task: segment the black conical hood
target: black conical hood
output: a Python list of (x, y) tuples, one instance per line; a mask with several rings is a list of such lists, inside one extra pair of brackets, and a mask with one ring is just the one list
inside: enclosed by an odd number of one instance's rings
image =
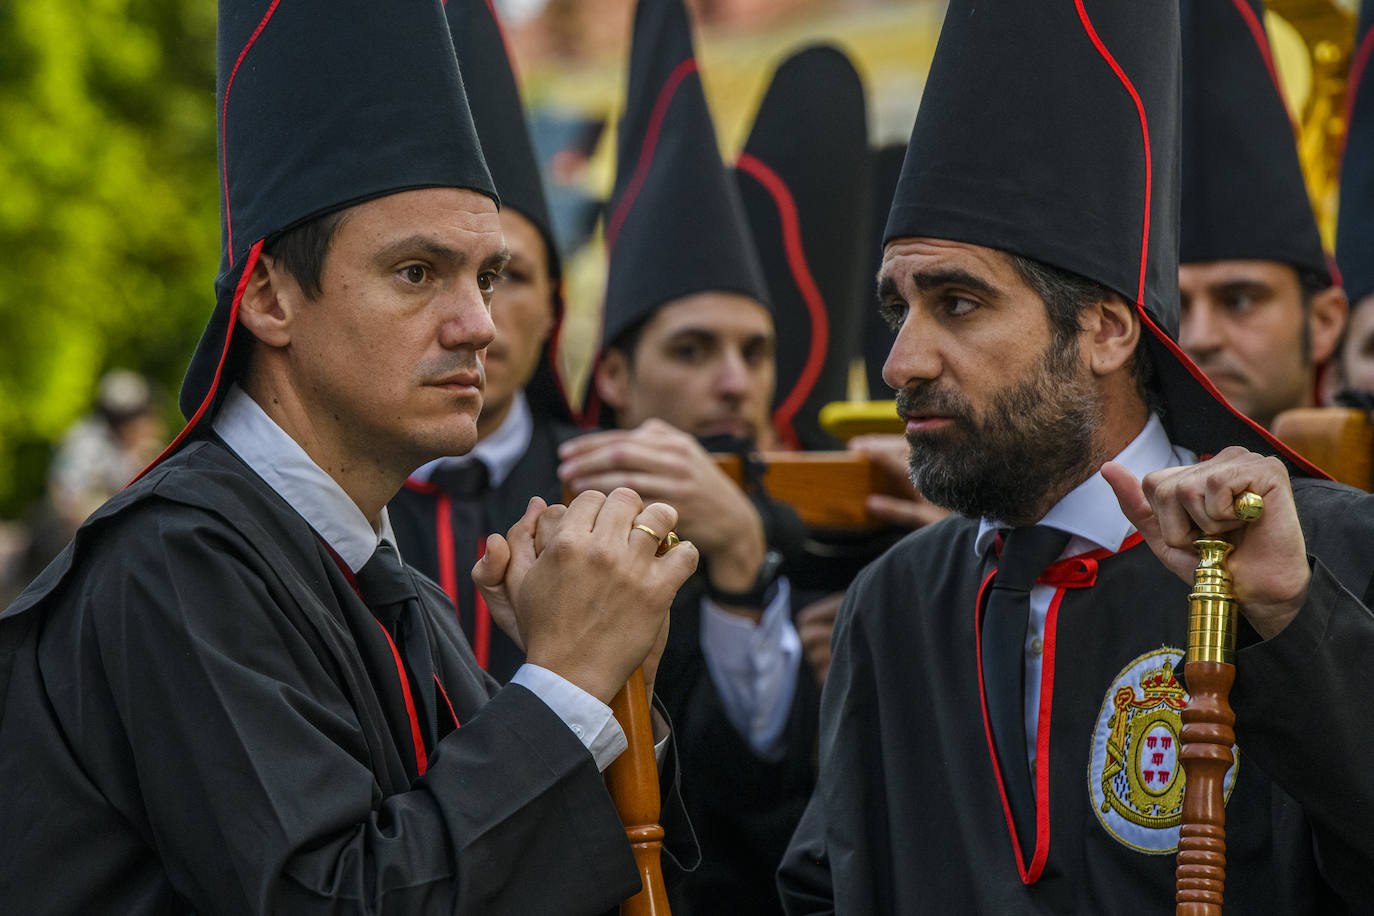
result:
[(750, 135), (736, 163), (736, 177), (773, 306), (777, 339), (777, 381), (772, 422), (787, 445), (809, 449), (832, 448), (839, 444), (819, 427), (818, 410), (828, 402), (845, 399), (849, 364), (857, 355), (866, 299), (861, 302), (867, 265), (870, 169), (864, 91), (858, 74), (844, 53), (828, 45), (799, 51), (779, 67), (761, 103)]
[(1365, 0), (1360, 14), (1347, 94), (1346, 119), (1348, 130), (1342, 161), (1337, 239), (1337, 259), (1347, 293), (1353, 306), (1374, 293), (1374, 0)]
[(883, 239), (923, 237), (961, 241), (1026, 256), (1092, 279), (1138, 305), (1166, 404), (1165, 422), (1174, 441), (1205, 455), (1232, 444), (1283, 455), (1296, 470), (1319, 473), (1226, 403), (1174, 342), (1179, 322), (1178, 272), (1180, 87), (1179, 14), (1177, 4), (1113, 0), (951, 0)]
[(264, 239), (310, 219), (350, 205), (403, 190), (430, 187), (466, 187), (497, 198), (481, 154), (442, 10), (436, 0), (397, 0), (383, 4), (350, 0), (279, 2), (272, 0), (219, 0), (218, 94), (222, 259), (216, 283), (217, 303), (182, 385), (181, 406), (190, 421), (178, 444), (211, 408), (232, 377), (242, 345), (230, 346), (238, 299)]
[[(561, 279), (561, 261), (555, 242), (545, 190), (505, 36), (489, 0), (449, 0), (444, 7), (484, 157), (503, 205), (520, 213), (536, 227), (544, 240), (555, 284)], [(556, 329), (544, 346), (535, 374), (525, 388), (533, 413), (570, 421), (571, 415), (557, 370), (555, 348), (558, 336)], [(561, 293), (556, 300), (555, 328), (561, 326), (563, 307)]]
[(1183, 263), (1245, 259), (1283, 262), (1330, 279), (1327, 262), (1299, 163), (1292, 121), (1283, 98), (1263, 22), (1261, 0), (1182, 0), (1182, 175), (1180, 259)]
[(863, 302), (866, 306), (862, 347), (866, 370), (869, 397), (875, 399), (889, 396), (891, 390), (882, 378), (882, 371), (893, 341), (893, 330), (874, 305), (877, 301), (877, 276), (881, 268), (885, 228), (906, 153), (906, 144), (890, 143), (871, 150), (872, 186), (872, 209), (865, 261), (869, 265), (866, 271)]
[(680, 0), (639, 0), (635, 17), (626, 108), (619, 124), (616, 185), (607, 206), (606, 240), (609, 262), (601, 341), (603, 348), (670, 300), (704, 291), (736, 291), (767, 305), (767, 292), (736, 189), (722, 161), (697, 70), (687, 14)]

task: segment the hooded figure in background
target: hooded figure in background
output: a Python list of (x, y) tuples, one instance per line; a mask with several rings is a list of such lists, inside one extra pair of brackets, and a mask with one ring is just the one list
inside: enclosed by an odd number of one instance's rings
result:
[[(579, 500), (556, 519), (536, 500), (507, 538), (493, 536), (479, 574), (493, 612), (526, 639), (529, 660), (503, 689), (479, 668), (445, 593), (399, 558), (385, 505), (416, 465), (469, 450), (477, 438), (484, 383), (480, 352), (494, 337), (489, 301), (509, 255), (441, 7), (427, 0), (379, 4), (224, 0), (219, 9), (219, 94), (223, 253), (216, 305), (181, 391), (189, 424), (159, 461), (94, 514), (62, 553), (0, 618), (0, 742), (25, 751), (0, 757), (0, 899), (16, 913), (599, 913), (639, 890), (638, 868), (600, 773), (627, 744), (606, 703), (641, 663), (651, 683), (670, 600), (697, 562), (691, 544), (654, 556), (677, 513), (626, 491)], [(535, 529), (560, 549), (536, 552)], [(575, 616), (577, 634), (557, 622)]]
[(776, 382), (771, 423), (784, 446), (794, 449), (837, 448), (837, 441), (819, 427), (818, 413), (825, 404), (846, 399), (849, 365), (858, 355), (863, 308), (867, 303), (866, 248), (870, 201), (870, 160), (863, 84), (849, 59), (834, 46), (814, 46), (789, 56), (777, 69), (760, 105), (748, 138), (735, 164), (735, 176), (773, 305), (776, 335)]
[(1242, 613), (1232, 697), (1238, 760), (1225, 777), (1229, 911), (1356, 912), (1374, 895), (1374, 843), (1348, 805), (1374, 796), (1364, 757), (1371, 749), (1365, 658), (1374, 650), (1374, 622), (1367, 605), (1373, 578), (1374, 499), (1331, 482), (1229, 406), (1177, 346), (1179, 18), (1176, 6), (1112, 1), (953, 3), (949, 8), (886, 229), (879, 304), (896, 333), (883, 373), (907, 425), (913, 480), (929, 499), (959, 514), (915, 532), (860, 574), (839, 614), (823, 704), (819, 783), (778, 876), (787, 913), (1159, 913), (1172, 909), (1183, 784), (1177, 745), (1187, 688), (1174, 675), (1185, 651), (1196, 532), (1234, 532), (1233, 496), (1249, 489), (1264, 497), (1264, 515), (1237, 534), (1229, 563)]
[(574, 492), (632, 486), (647, 499), (664, 500), (679, 510), (678, 531), (702, 550), (702, 568), (677, 595), (659, 685), (678, 739), (683, 795), (704, 855), (700, 868), (686, 877), (673, 900), (675, 913), (778, 912), (773, 874), (812, 787), (818, 686), (805, 664), (795, 625), (791, 570), (803, 533), (795, 513), (757, 491), (746, 494), (718, 468), (708, 451), (747, 451), (769, 434), (775, 339), (768, 295), (734, 182), (720, 157), (693, 50), (688, 16), (680, 0), (641, 0), (636, 11), (625, 112), (619, 125), (618, 174), (607, 212), (606, 239), (610, 260), (601, 349), (592, 380), (591, 412), (617, 428), (591, 433), (563, 445), (559, 475)]
[(1267, 429), (1284, 409), (1315, 406), (1320, 373), (1335, 350), (1347, 313), (1346, 293), (1332, 277), (1330, 261), (1322, 246), (1299, 163), (1294, 133), (1264, 29), (1261, 0), (1184, 0), (1182, 7), (1182, 183), (1179, 286), (1181, 297), (1180, 345), (1232, 405)]

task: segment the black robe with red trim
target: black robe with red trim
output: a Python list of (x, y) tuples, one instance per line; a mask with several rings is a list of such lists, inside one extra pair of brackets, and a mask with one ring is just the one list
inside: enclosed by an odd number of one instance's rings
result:
[(434, 671), (453, 709), (420, 723), (430, 752), (421, 768), (385, 634), (310, 526), (216, 439), (190, 444), (96, 512), (65, 551), (0, 618), (0, 907), (5, 913), (345, 913), (595, 914), (609, 909), (640, 886), (627, 839), (592, 757), (564, 723), (536, 696), (521, 686), (500, 687), (478, 668), (442, 592), (417, 574)]
[[(975, 522), (954, 517), (914, 533), (864, 572), (849, 593), (835, 628), (832, 663), (822, 701), (821, 768), (818, 786), (778, 875), (789, 914), (1066, 913), (1173, 913), (1175, 855), (1137, 851), (1116, 838), (1099, 819), (1090, 763), (1114, 684), (1131, 662), (1167, 647), (1186, 647), (1187, 588), (1140, 543), (1096, 560), (1090, 587), (1060, 588), (1047, 618), (1037, 758), (1037, 850), (1021, 863), (1015, 849), (984, 721), (976, 642), (979, 595), (997, 560), (974, 556)], [(1293, 482), (1313, 570), (1309, 599), (1297, 618), (1272, 640), (1260, 641), (1244, 622), (1233, 693), (1239, 760), (1227, 808), (1227, 914), (1374, 912), (1374, 714), (1374, 617), (1368, 608), (1374, 568), (1374, 498), (1326, 481)]]
[[(683, 802), (700, 847), (700, 863), (686, 876), (670, 868), (670, 895), (674, 916), (763, 916), (781, 912), (773, 875), (814, 786), (819, 694), (813, 672), (803, 660), (779, 760), (762, 760), (729, 720), (700, 646), (700, 608), (705, 589), (700, 573), (687, 582), (673, 602), (669, 639), (657, 673), (656, 694), (673, 726)], [(557, 446), (577, 430), (537, 416), (530, 446), (501, 485), (490, 490), (483, 501), (489, 530), (504, 533), (523, 513), (530, 496), (539, 495), (550, 503), (562, 501), (562, 486), (557, 477)], [(389, 514), (405, 561), (439, 580), (436, 493), (406, 488), (390, 503)], [(753, 501), (763, 520), (768, 543), (784, 552), (793, 568), (799, 561), (803, 529), (791, 509), (757, 495)], [(507, 680), (524, 659), (517, 646), (497, 628), (492, 630), (488, 672)], [(470, 563), (456, 564), (461, 619), (470, 619), (471, 584)], [(473, 543), (467, 533), (458, 529), (461, 513), (450, 511), (451, 543)], [(684, 861), (692, 858), (690, 848), (675, 849)]]
[[(449, 512), (438, 512), (444, 496), (434, 487), (415, 487), (409, 482), (393, 499), (387, 509), (404, 561), (443, 585), (439, 520), (446, 514), (449, 524), (445, 545), (463, 554), (453, 559), (452, 576), (457, 599), (458, 616), (472, 644), (484, 606), (479, 607), (470, 571), (478, 556), (478, 546), (488, 533), (505, 533), (521, 518), (531, 497), (540, 496), (550, 505), (562, 502), (562, 485), (557, 476), (558, 445), (582, 432), (573, 425), (535, 415), (529, 447), (499, 486), (491, 487), (481, 498), (481, 514), (486, 530), (477, 534), (462, 527), (470, 515), (454, 505), (456, 498), (449, 497)], [(486, 670), (502, 683), (506, 683), (524, 661), (524, 655), (517, 645), (488, 619), (485, 623), (489, 639)]]

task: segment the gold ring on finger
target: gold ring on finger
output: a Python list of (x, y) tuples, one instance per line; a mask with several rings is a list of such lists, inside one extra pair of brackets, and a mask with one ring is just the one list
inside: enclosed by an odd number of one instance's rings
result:
[(1263, 500), (1260, 495), (1248, 490), (1233, 499), (1233, 511), (1237, 519), (1244, 521), (1252, 521), (1260, 517), (1263, 511)]
[(639, 530), (648, 534), (657, 542), (661, 542), (662, 538), (658, 533), (648, 526), (643, 524), (634, 524), (631, 530)]

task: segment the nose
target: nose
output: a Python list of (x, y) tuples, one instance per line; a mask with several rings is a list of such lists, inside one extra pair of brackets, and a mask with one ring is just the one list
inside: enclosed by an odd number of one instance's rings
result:
[(1209, 301), (1195, 300), (1181, 309), (1179, 335), (1179, 345), (1191, 356), (1216, 351), (1222, 347), (1224, 338), (1221, 332), (1219, 317)]
[(898, 332), (883, 367), (882, 378), (887, 385), (894, 390), (900, 390), (919, 382), (928, 381), (938, 377), (942, 369), (942, 361), (934, 336), (925, 329), (920, 327), (913, 312), (908, 315)]
[(750, 376), (748, 364), (742, 352), (728, 347), (716, 378), (716, 391), (721, 396), (734, 399), (742, 399), (749, 390), (750, 384)]
[(470, 348), (476, 350), (484, 349), (495, 339), (496, 328), (485, 300), (474, 281), (469, 289), (466, 285), (444, 304), (446, 314), (440, 332), (440, 344), (447, 349)]

